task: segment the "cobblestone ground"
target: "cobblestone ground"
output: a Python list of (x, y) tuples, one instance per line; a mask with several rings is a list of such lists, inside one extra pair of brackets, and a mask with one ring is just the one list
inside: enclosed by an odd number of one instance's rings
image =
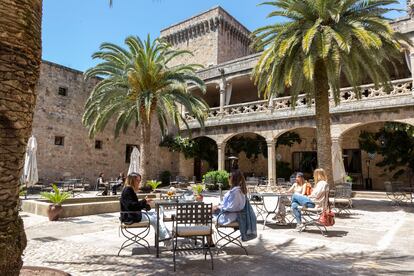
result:
[[(202, 255), (191, 253), (179, 256), (177, 262), (177, 274), (188, 275), (388, 275), (395, 274), (414, 275), (414, 239), (412, 233), (414, 222), (414, 207), (394, 207), (387, 201), (362, 199), (354, 200), (353, 214), (348, 217), (337, 218), (335, 226), (330, 229), (328, 237), (323, 237), (319, 232), (311, 230), (299, 233), (290, 227), (271, 225), (264, 230), (262, 224), (258, 224), (259, 235), (257, 239), (246, 243), (249, 255), (243, 255), (239, 249), (231, 247), (224, 252), (214, 256), (214, 271), (211, 270), (209, 258), (205, 261)], [(158, 275), (173, 274), (172, 253), (164, 252), (159, 259), (155, 258), (154, 250), (149, 254), (141, 248), (125, 249), (119, 258), (117, 255), (119, 247), (123, 240), (118, 236), (118, 213), (107, 214), (64, 219), (57, 222), (49, 222), (46, 218), (22, 213), (29, 242), (24, 257), (24, 265), (53, 267), (75, 275)], [(152, 231), (149, 237), (151, 245), (154, 241)]]

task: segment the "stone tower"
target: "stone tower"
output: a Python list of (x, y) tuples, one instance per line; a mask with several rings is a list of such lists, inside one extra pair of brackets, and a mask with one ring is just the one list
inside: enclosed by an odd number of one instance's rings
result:
[(250, 31), (240, 23), (232, 16), (221, 7), (217, 6), (207, 11), (201, 13), (188, 19), (173, 25), (161, 31), (161, 37), (165, 38), (175, 48), (183, 50), (190, 50), (195, 56), (188, 56), (177, 62), (184, 63), (198, 63), (207, 67), (215, 65), (251, 54), (250, 43)]

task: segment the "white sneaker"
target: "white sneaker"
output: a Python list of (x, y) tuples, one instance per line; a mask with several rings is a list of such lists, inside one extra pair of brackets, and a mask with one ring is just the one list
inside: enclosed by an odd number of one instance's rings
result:
[(301, 232), (303, 229), (304, 226), (301, 222), (301, 224), (297, 224), (296, 228), (295, 229), (296, 231)]

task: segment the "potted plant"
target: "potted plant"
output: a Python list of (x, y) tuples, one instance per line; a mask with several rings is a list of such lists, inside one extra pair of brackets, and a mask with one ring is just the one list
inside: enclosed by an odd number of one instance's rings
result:
[(199, 202), (203, 201), (203, 197), (202, 192), (204, 191), (205, 187), (205, 186), (201, 184), (198, 184), (193, 186), (193, 190), (195, 194), (195, 200)]
[(352, 179), (353, 180), (351, 176), (348, 175), (345, 177), (345, 181), (348, 183), (352, 183)]
[(53, 204), (50, 204), (48, 209), (47, 211), (48, 217), (50, 221), (55, 221), (59, 219), (59, 217), (63, 210), (62, 204), (66, 199), (70, 198), (70, 193), (60, 191), (55, 184), (52, 185), (53, 191), (54, 192), (42, 192), (41, 195), (44, 198), (50, 201)]
[(152, 180), (148, 180), (146, 184), (146, 185), (151, 187), (153, 192), (154, 191), (155, 191), (159, 185), (161, 185), (162, 182), (160, 181)]

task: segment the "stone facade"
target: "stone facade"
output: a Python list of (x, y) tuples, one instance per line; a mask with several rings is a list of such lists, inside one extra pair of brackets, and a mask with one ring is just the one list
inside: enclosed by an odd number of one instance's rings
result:
[(173, 25), (161, 31), (161, 36), (178, 49), (191, 51), (195, 56), (188, 56), (177, 62), (182, 63), (197, 63), (207, 67), (219, 64), (231, 60), (251, 54), (252, 52), (249, 47), (250, 43), (250, 31), (241, 24), (233, 17), (220, 7), (216, 7)]
[[(103, 133), (98, 134), (95, 138), (90, 139), (86, 128), (82, 125), (81, 121), (85, 103), (93, 87), (100, 80), (94, 79), (85, 81), (81, 72), (49, 62), (43, 60), (37, 92), (38, 94), (32, 133), (37, 139), (38, 144), (37, 157), (39, 172), (39, 177), (44, 183), (48, 183), (65, 178), (86, 178), (93, 184), (99, 172), (103, 172), (107, 179), (114, 178), (121, 172), (127, 172), (129, 165), (126, 161), (126, 145), (140, 145), (139, 131), (131, 127), (127, 134), (122, 134), (115, 140), (113, 132), (113, 124), (109, 124)], [(163, 170), (173, 171), (178, 165), (178, 156), (173, 157), (174, 154), (163, 148), (158, 147), (161, 135), (156, 123), (153, 127), (152, 156), (157, 159), (151, 161), (153, 165), (150, 170), (150, 178), (155, 178)], [(63, 137), (63, 145), (55, 145), (55, 137)], [(101, 141), (102, 149), (95, 148), (95, 140)], [(66, 89), (66, 96), (59, 95), (59, 88)]]

